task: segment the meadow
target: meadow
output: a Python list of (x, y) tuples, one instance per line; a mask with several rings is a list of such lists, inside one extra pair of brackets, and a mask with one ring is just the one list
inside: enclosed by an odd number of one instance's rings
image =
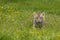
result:
[[(8, 0), (10, 1), (6, 0), (0, 0), (0, 40), (60, 40), (60, 0)], [(38, 28), (34, 29), (33, 26), (33, 14), (34, 16), (33, 12), (39, 12), (37, 11), (41, 12), (45, 11), (46, 12), (45, 16), (46, 14), (46, 24), (43, 28), (42, 26), (42, 29), (36, 29)]]

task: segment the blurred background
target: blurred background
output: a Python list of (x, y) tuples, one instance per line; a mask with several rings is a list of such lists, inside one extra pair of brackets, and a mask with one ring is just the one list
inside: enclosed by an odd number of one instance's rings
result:
[[(60, 0), (0, 0), (0, 40), (60, 40)], [(43, 29), (33, 29), (33, 19), (34, 13), (32, 12), (39, 12), (37, 11), (42, 12), (44, 11), (46, 16), (46, 22), (47, 22), (45, 26), (43, 27), (41, 28)]]

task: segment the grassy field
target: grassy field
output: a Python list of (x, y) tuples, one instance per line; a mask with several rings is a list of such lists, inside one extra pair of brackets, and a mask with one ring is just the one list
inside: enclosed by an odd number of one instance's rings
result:
[[(60, 0), (8, 0), (10, 1), (6, 0), (0, 0), (0, 40), (60, 40)], [(33, 14), (34, 16), (33, 12), (37, 12), (38, 11), (42, 12), (45, 11), (46, 13), (46, 23), (45, 27), (42, 27), (42, 29), (33, 29)]]

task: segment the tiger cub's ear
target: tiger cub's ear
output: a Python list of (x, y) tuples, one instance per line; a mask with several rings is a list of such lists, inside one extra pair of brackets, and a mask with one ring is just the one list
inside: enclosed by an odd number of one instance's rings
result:
[(35, 18), (36, 17), (38, 16), (37, 13), (37, 12), (33, 12)]
[(40, 16), (45, 16), (45, 12), (42, 12)]

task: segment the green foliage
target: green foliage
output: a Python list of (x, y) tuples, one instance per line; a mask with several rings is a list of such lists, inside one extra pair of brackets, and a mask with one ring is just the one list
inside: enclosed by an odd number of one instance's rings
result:
[[(0, 40), (60, 40), (60, 0), (8, 0), (10, 1), (4, 0), (0, 0), (0, 5), (1, 3), (0, 8)], [(33, 26), (33, 14), (34, 16), (33, 12), (35, 11), (40, 11), (41, 12), (45, 11), (46, 13), (46, 24), (43, 28), (42, 26), (42, 29), (34, 29)]]

